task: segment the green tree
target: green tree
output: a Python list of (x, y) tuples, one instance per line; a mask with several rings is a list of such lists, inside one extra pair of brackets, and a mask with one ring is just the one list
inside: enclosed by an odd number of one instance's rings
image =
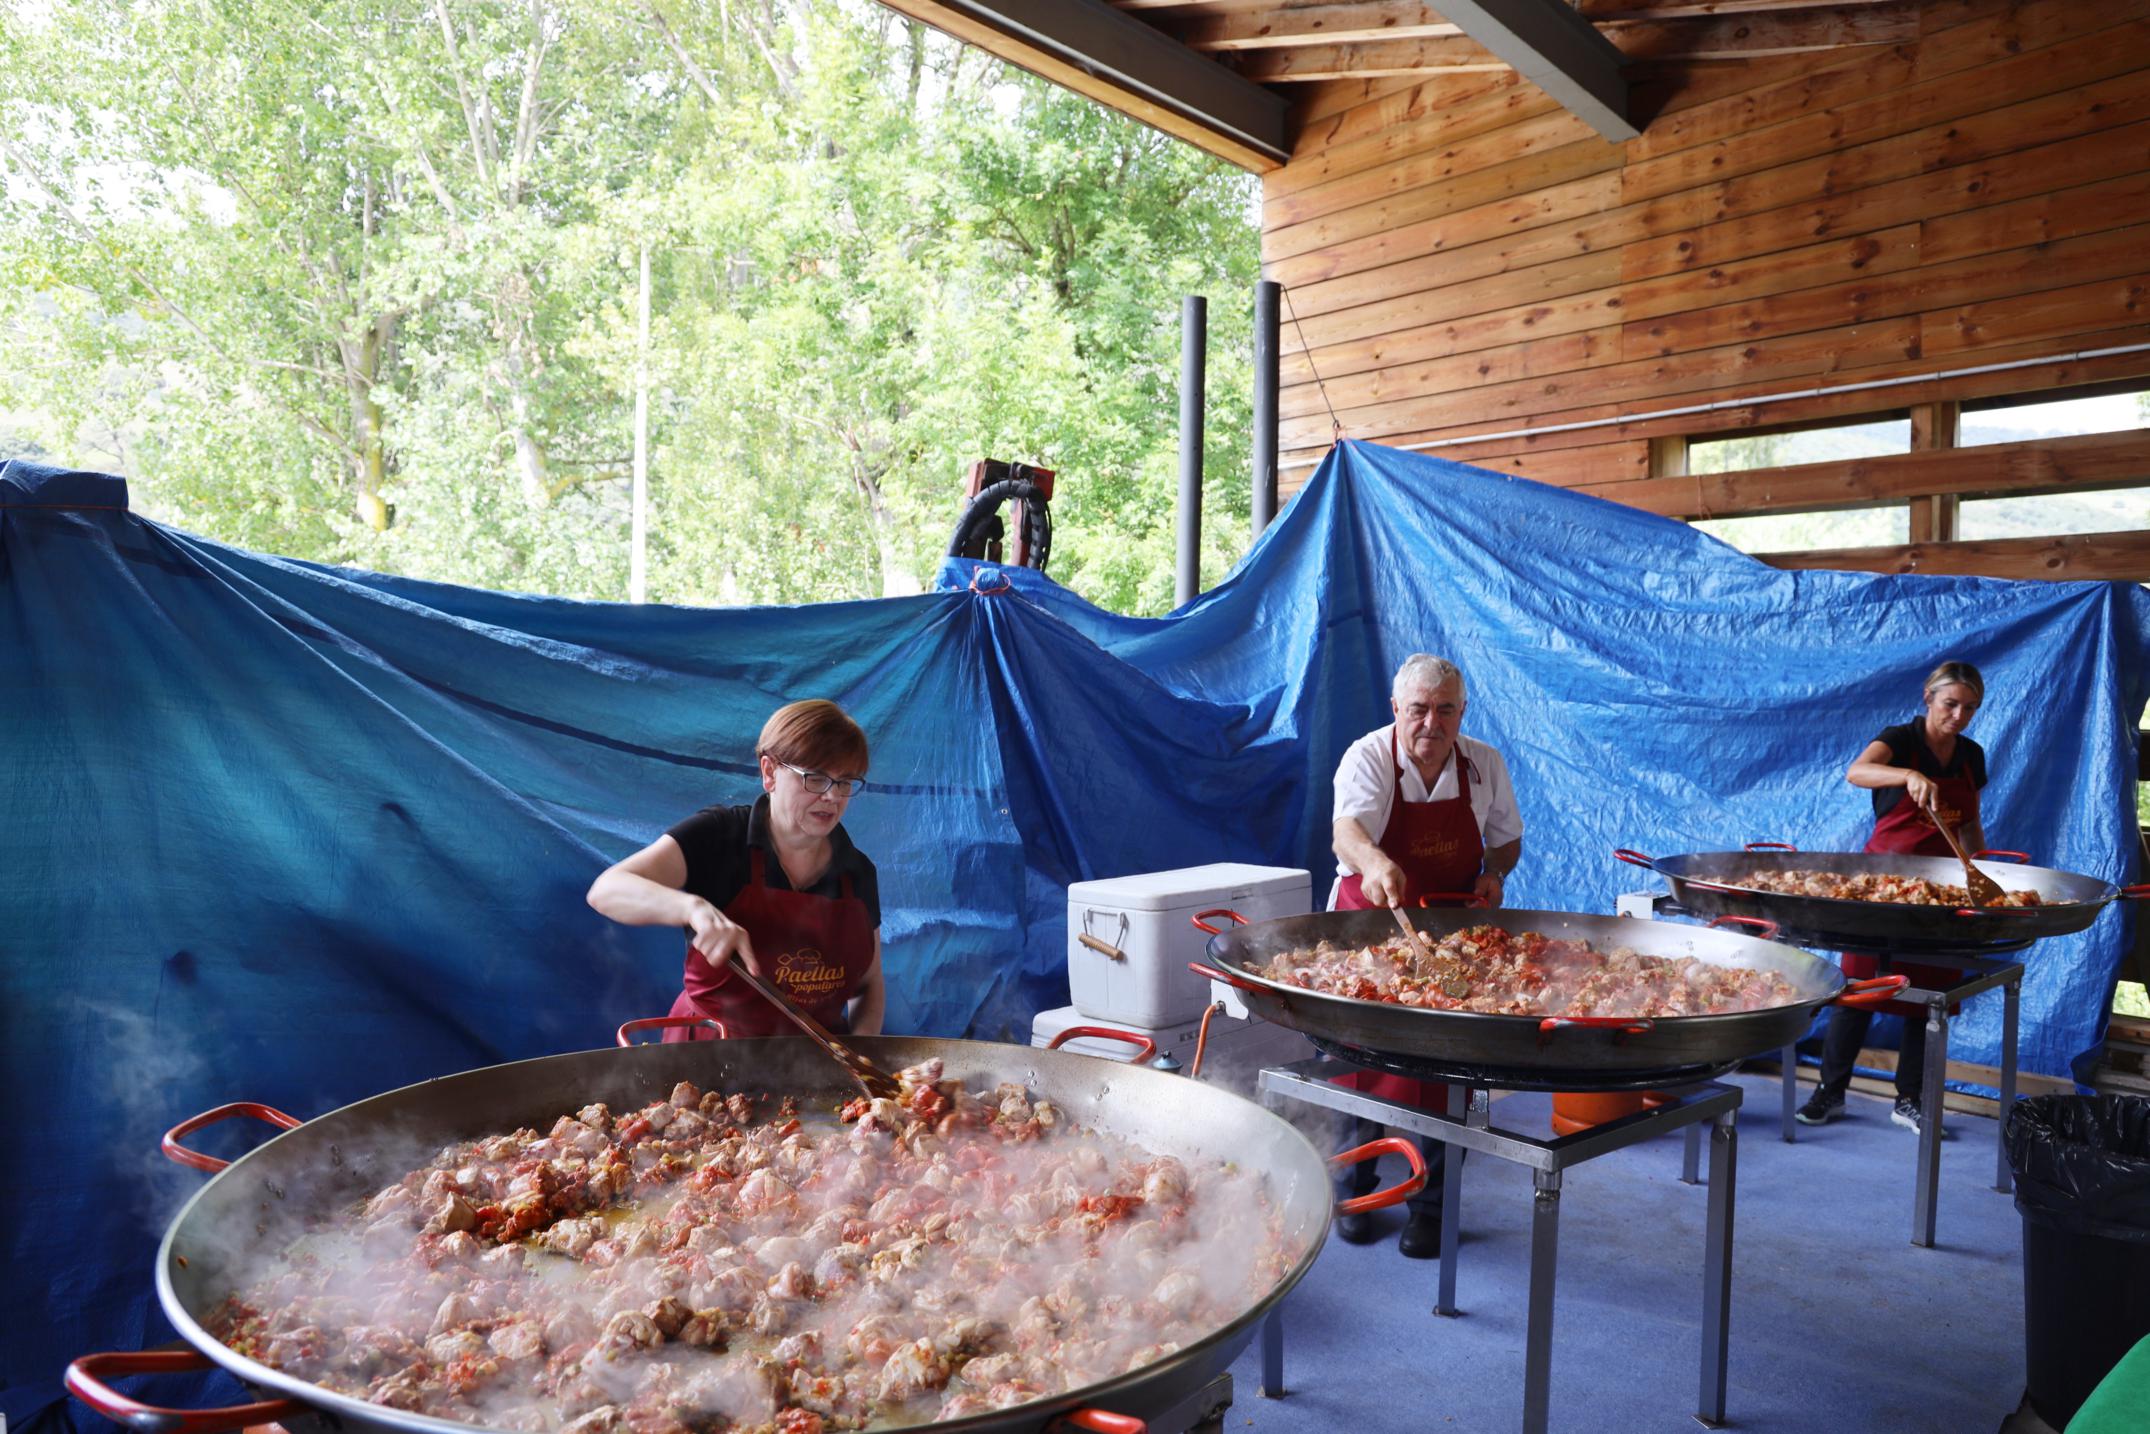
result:
[(85, 4), (8, 10), (0, 50), (0, 184), (27, 221), (0, 230), (0, 413), (18, 445), (131, 475), (144, 511), (253, 547), (458, 581), (588, 596), (624, 597), (630, 416), (638, 371), (634, 290), (643, 246), (653, 254), (651, 596), (675, 601), (786, 601), (904, 591), (929, 577), (954, 519), (963, 464), (987, 452), (1061, 468), (1055, 573), (1107, 605), (1154, 612), (1169, 603), (1178, 295), (1212, 294), (1209, 580), (1244, 548), (1247, 308), (1256, 263), (1250, 179), (860, 0), (526, 0), (279, 0)]

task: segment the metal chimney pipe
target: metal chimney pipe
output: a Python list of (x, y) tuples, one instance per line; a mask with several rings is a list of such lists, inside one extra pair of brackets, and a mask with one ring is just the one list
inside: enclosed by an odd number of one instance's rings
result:
[(1203, 465), (1204, 401), (1206, 358), (1206, 299), (1198, 294), (1183, 297), (1180, 397), (1180, 430), (1177, 564), (1176, 569), (1175, 606), (1183, 606), (1193, 600), (1200, 590), (1200, 549)]
[(1278, 433), (1280, 373), (1280, 284), (1262, 279), (1256, 284), (1253, 343), (1252, 478), (1252, 534), (1258, 538), (1276, 515), (1278, 504)]

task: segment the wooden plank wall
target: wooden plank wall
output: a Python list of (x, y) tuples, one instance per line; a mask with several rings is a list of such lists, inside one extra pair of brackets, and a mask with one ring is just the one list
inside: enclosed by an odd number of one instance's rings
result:
[[(1911, 501), (1928, 571), (1954, 514), (1948, 494), (2150, 481), (2150, 436), (1950, 455), (1956, 406), (1970, 399), (2150, 376), (2150, 354), (2065, 359), (2082, 351), (2150, 343), (2150, 0), (1938, 0), (1919, 8), (1915, 42), (1637, 71), (1653, 120), (1626, 146), (1605, 142), (1511, 73), (1311, 85), (1298, 111), (1293, 160), (1264, 178), (1263, 269), (1287, 288), (1282, 397), (1283, 485), (1295, 490), (1330, 444), (1334, 411), (1346, 435), (1402, 444), (1531, 430), (1432, 451), (1682, 517)], [(1922, 455), (1710, 478), (1685, 477), (1685, 439), (1905, 410), (1917, 417)], [(2014, 371), (1652, 419), (1651, 411), (2020, 360), (2042, 361)], [(2009, 559), (2047, 576), (2089, 574), (2082, 544)], [(1617, 415), (1618, 427), (1542, 431)], [(1901, 549), (1861, 565), (1905, 565)], [(2150, 563), (2139, 543), (2121, 561)]]

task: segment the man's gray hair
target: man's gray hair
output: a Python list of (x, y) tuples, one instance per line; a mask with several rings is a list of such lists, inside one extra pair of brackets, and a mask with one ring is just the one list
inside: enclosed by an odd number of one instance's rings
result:
[(1408, 693), (1421, 692), (1431, 694), (1450, 682), (1456, 686), (1459, 696), (1468, 696), (1465, 679), (1460, 669), (1447, 659), (1423, 653), (1414, 653), (1405, 659), (1397, 671), (1392, 684), (1392, 697), (1400, 699)]

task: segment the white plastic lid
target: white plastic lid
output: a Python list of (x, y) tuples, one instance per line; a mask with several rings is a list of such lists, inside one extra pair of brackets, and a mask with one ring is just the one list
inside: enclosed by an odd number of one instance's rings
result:
[(1196, 907), (1236, 893), (1263, 894), (1309, 889), (1309, 873), (1303, 869), (1271, 867), (1239, 863), (1214, 863), (1209, 865), (1073, 883), (1068, 888), (1070, 902), (1092, 907), (1137, 910), (1167, 910)]

